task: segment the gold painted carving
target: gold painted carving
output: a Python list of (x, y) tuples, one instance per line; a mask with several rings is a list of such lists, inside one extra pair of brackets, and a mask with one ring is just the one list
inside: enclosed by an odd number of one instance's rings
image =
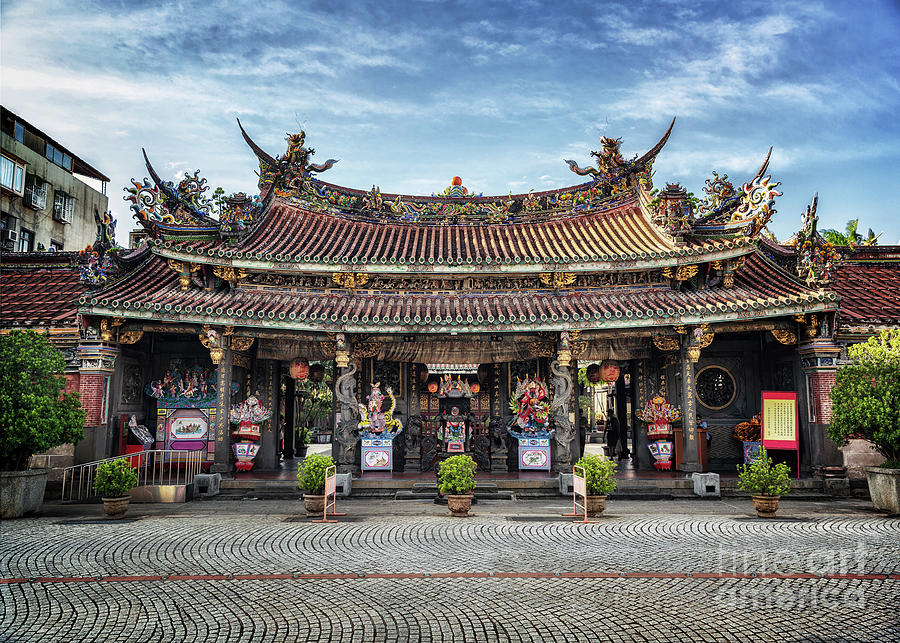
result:
[(129, 331), (124, 331), (120, 332), (119, 342), (123, 344), (133, 344), (139, 342), (145, 332), (142, 330), (131, 330)]
[(250, 349), (256, 339), (254, 337), (238, 336), (234, 336), (232, 340), (232, 347), (235, 351), (239, 351), (244, 352)]
[(242, 367), (249, 369), (250, 365), (250, 359), (249, 355), (243, 354), (234, 353), (232, 357), (232, 362), (234, 366)]
[(380, 349), (378, 343), (371, 341), (367, 341), (365, 342), (353, 343), (353, 354), (358, 357), (367, 358), (373, 357), (377, 355)]
[(336, 272), (332, 274), (332, 281), (342, 287), (352, 289), (367, 284), (369, 280), (369, 275), (366, 273), (350, 273)]
[(723, 275), (723, 286), (726, 288), (732, 288), (734, 285), (734, 274), (730, 272)]
[(672, 267), (666, 267), (661, 270), (663, 276), (670, 279), (675, 279), (679, 281), (685, 281), (697, 275), (699, 271), (699, 265), (686, 265), (684, 266), (678, 266), (674, 271)]
[(536, 357), (551, 357), (554, 353), (554, 348), (553, 344), (537, 340), (529, 341), (529, 350), (532, 355)]
[(680, 343), (678, 337), (666, 335), (654, 335), (652, 339), (655, 346), (662, 351), (673, 351), (679, 349)]
[(776, 340), (782, 344), (787, 345), (791, 345), (797, 343), (797, 334), (791, 330), (774, 329), (770, 332)]
[(818, 333), (818, 316), (812, 313), (809, 317), (809, 321), (806, 327), (806, 334), (807, 338), (811, 339), (815, 338)]
[(701, 347), (698, 345), (694, 345), (687, 348), (687, 354), (688, 358), (691, 363), (695, 363), (699, 361), (701, 351)]
[(576, 280), (576, 276), (574, 273), (560, 272), (544, 272), (539, 274), (539, 277), (542, 284), (558, 289), (568, 287), (575, 284)]
[(672, 328), (679, 334), (687, 334), (687, 329), (685, 325), (676, 325)]
[(236, 269), (232, 267), (220, 266), (215, 266), (213, 270), (214, 275), (228, 282), (234, 282), (247, 277), (249, 273), (244, 269)]

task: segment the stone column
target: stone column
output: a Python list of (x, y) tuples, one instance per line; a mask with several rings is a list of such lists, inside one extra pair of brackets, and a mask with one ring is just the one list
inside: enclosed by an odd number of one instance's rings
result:
[[(702, 467), (699, 457), (699, 447), (696, 420), (695, 373), (693, 355), (686, 341), (680, 355), (679, 366), (681, 385), (681, 400), (683, 436), (682, 449), (683, 454), (681, 470), (685, 472), (700, 472)], [(699, 358), (699, 352), (695, 355)]]
[[(798, 397), (800, 401), (800, 448), (807, 467), (811, 467), (843, 464), (843, 458), (835, 445), (827, 438), (825, 431), (831, 420), (831, 391), (836, 381), (838, 357), (841, 349), (829, 338), (814, 338), (798, 346), (804, 386)], [(848, 460), (848, 467), (856, 464)]]
[(558, 358), (551, 362), (550, 369), (552, 376), (553, 396), (549, 410), (555, 430), (554, 440), (556, 448), (552, 467), (554, 471), (570, 472), (573, 462), (573, 445), (576, 435), (576, 431), (570, 413), (570, 403), (573, 392), (573, 382), (569, 366), (571, 359), (571, 354), (568, 348), (568, 333), (563, 332), (559, 343)]
[(108, 457), (110, 407), (110, 384), (120, 350), (117, 345), (103, 341), (83, 340), (77, 349), (79, 363), (78, 386), (82, 405), (86, 413), (85, 422), (85, 438), (75, 446), (75, 462), (88, 462)]
[[(230, 336), (220, 336), (210, 348), (210, 354), (213, 362), (216, 366), (216, 412), (213, 427), (215, 439), (215, 458), (210, 470), (214, 473), (227, 473), (231, 471), (231, 447), (230, 424), (231, 390), (233, 359)], [(216, 341), (221, 345), (215, 346)]]
[(340, 369), (340, 374), (335, 383), (335, 391), (336, 409), (339, 414), (336, 431), (333, 442), (333, 456), (339, 472), (358, 472), (360, 468), (358, 453), (359, 440), (358, 433), (358, 419), (359, 415), (358, 406), (356, 374), (358, 369), (356, 362), (351, 360), (349, 350), (343, 347), (343, 336), (339, 334), (339, 347), (336, 353), (336, 366)]
[(262, 406), (272, 411), (271, 418), (261, 423), (260, 449), (255, 460), (254, 469), (264, 471), (277, 469), (278, 457), (277, 447), (280, 424), (280, 361), (266, 359), (257, 361), (257, 376), (254, 383), (256, 387), (255, 392)]

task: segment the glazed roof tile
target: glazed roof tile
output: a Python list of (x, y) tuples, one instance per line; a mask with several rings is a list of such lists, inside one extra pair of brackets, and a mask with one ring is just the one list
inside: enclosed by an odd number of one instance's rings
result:
[(35, 254), (29, 257), (4, 255), (0, 275), (0, 316), (3, 328), (44, 326), (51, 327), (77, 326), (77, 300), (87, 289), (80, 283), (80, 271), (66, 258)]
[(277, 200), (254, 232), (233, 247), (223, 241), (159, 240), (154, 242), (159, 253), (174, 258), (214, 257), (236, 262), (262, 261), (279, 264), (390, 264), (450, 266), (468, 264), (565, 264), (598, 262), (673, 259), (722, 250), (742, 248), (741, 254), (752, 250), (752, 241), (745, 239), (726, 239), (678, 244), (649, 220), (634, 198), (610, 210), (593, 212), (565, 218), (525, 223), (456, 225), (396, 222), (374, 223), (306, 209)]
[(841, 296), (841, 322), (846, 323), (900, 324), (900, 263), (881, 263), (873, 264), (846, 262), (835, 267), (832, 289)]
[(180, 288), (177, 276), (161, 258), (155, 256), (123, 280), (99, 292), (81, 297), (82, 311), (140, 318), (158, 318), (161, 314), (180, 321), (321, 330), (381, 327), (385, 330), (463, 330), (550, 328), (556, 325), (587, 328), (645, 326), (743, 318), (748, 319), (836, 308), (834, 294), (810, 290), (777, 270), (759, 254), (753, 254), (737, 274), (734, 287), (679, 292), (662, 285), (636, 288), (510, 291), (450, 291), (437, 293), (324, 289), (299, 291), (247, 285), (230, 292)]

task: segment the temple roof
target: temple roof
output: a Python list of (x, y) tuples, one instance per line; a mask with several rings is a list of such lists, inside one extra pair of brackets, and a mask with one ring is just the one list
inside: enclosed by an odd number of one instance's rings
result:
[(178, 276), (160, 257), (151, 255), (141, 267), (117, 283), (81, 298), (82, 312), (142, 319), (156, 319), (163, 315), (168, 319), (193, 323), (231, 324), (252, 327), (304, 330), (390, 331), (490, 331), (630, 328), (766, 318), (792, 314), (837, 309), (835, 294), (810, 289), (800, 284), (759, 254), (752, 254), (735, 275), (735, 287), (679, 291), (663, 284), (623, 288), (578, 288), (559, 290), (548, 288), (495, 291), (391, 291), (338, 288), (276, 288), (243, 284), (236, 289), (206, 290), (180, 287)]
[(606, 209), (569, 217), (536, 222), (495, 225), (485, 224), (458, 226), (395, 222), (381, 223), (362, 221), (307, 209), (276, 200), (262, 225), (236, 245), (230, 245), (225, 241), (153, 240), (154, 251), (168, 258), (253, 268), (264, 262), (267, 267), (284, 270), (321, 269), (323, 265), (353, 268), (365, 264), (368, 272), (395, 271), (394, 266), (429, 266), (433, 272), (455, 272), (464, 264), (483, 270), (506, 270), (516, 265), (527, 272), (562, 266), (567, 270), (625, 269), (637, 269), (659, 265), (672, 265), (739, 256), (752, 251), (753, 241), (743, 237), (735, 239), (714, 239), (677, 244), (650, 221), (641, 209), (635, 196), (617, 201)]
[(4, 253), (0, 270), (0, 308), (3, 328), (77, 328), (77, 300), (87, 289), (80, 281), (80, 270), (75, 264), (75, 253)]
[(831, 288), (841, 296), (840, 323), (842, 327), (873, 325), (900, 325), (900, 246), (883, 246), (857, 250), (835, 266)]

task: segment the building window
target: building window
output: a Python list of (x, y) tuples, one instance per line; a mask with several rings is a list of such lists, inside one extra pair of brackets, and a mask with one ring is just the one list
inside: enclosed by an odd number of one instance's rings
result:
[(46, 206), (48, 184), (36, 176), (32, 176), (29, 180), (25, 190), (24, 199), (25, 205), (39, 211), (43, 210)]
[(35, 239), (34, 232), (23, 228), (19, 232), (19, 241), (18, 252), (30, 252), (34, 250), (34, 241)]
[(46, 143), (45, 156), (54, 163), (72, 172), (72, 160), (70, 156), (50, 143)]
[(61, 242), (51, 239), (49, 247), (49, 252), (62, 252), (64, 248), (63, 244)]
[(695, 381), (697, 398), (701, 405), (711, 410), (721, 410), (728, 406), (734, 401), (736, 394), (736, 385), (733, 375), (725, 368), (718, 366), (706, 366), (697, 373)]
[(62, 191), (56, 190), (54, 194), (53, 216), (56, 220), (67, 223), (72, 223), (74, 214), (74, 198)]
[(22, 164), (4, 155), (0, 159), (0, 183), (4, 187), (21, 196), (23, 195), (24, 189), (25, 166)]
[(22, 123), (16, 122), (14, 126), (14, 138), (18, 141), (24, 143), (25, 127)]

